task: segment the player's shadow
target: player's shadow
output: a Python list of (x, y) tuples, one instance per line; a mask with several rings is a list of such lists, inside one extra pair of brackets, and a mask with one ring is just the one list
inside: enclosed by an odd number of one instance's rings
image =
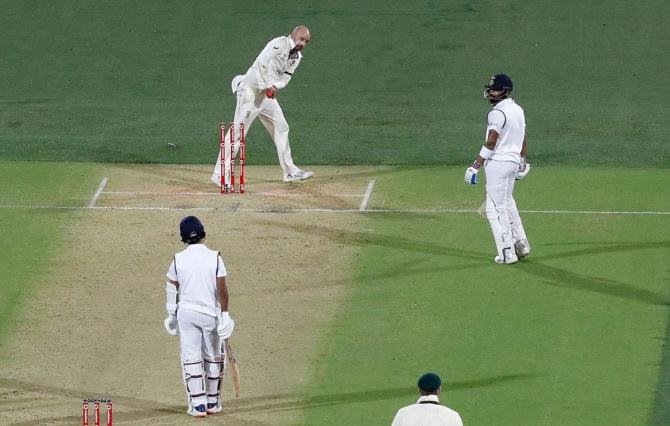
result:
[[(670, 248), (670, 241), (640, 243), (636, 242), (621, 243), (599, 242), (597, 246), (557, 253), (544, 257), (532, 256), (511, 267), (538, 278), (537, 282), (548, 285), (564, 287), (632, 300), (653, 305), (670, 305), (670, 298), (666, 295), (611, 279), (584, 274), (545, 264), (545, 261), (593, 255)], [(472, 261), (474, 263), (439, 267), (434, 267), (427, 272), (443, 272), (482, 268), (482, 261), (493, 267), (501, 267), (490, 262), (490, 256), (476, 251), (453, 248), (433, 243), (395, 236), (382, 235), (371, 232), (360, 231), (299, 223), (280, 223), (260, 220), (259, 222), (267, 226), (278, 226), (291, 228), (298, 233), (307, 233), (329, 239), (337, 243), (362, 247), (375, 246), (435, 255), (450, 256)], [(397, 268), (382, 275), (368, 276), (367, 279), (396, 277), (400, 274), (413, 275), (424, 272), (419, 268), (404, 270)], [(583, 243), (591, 245), (595, 243)]]
[(372, 246), (376, 246), (436, 255), (452, 256), (468, 260), (474, 260), (481, 261), (485, 259), (490, 260), (490, 257), (480, 252), (468, 250), (452, 248), (430, 242), (421, 241), (395, 236), (381, 235), (373, 232), (361, 231), (353, 231), (349, 229), (334, 228), (325, 226), (313, 225), (305, 223), (288, 223), (284, 222), (280, 223), (258, 219), (256, 223), (270, 227), (280, 227), (283, 229), (289, 228), (298, 233), (304, 233), (314, 235), (331, 240), (339, 244), (364, 247)]
[[(240, 404), (229, 407), (228, 412), (232, 414), (237, 413), (261, 411), (281, 411), (316, 408), (320, 407), (372, 402), (402, 398), (415, 399), (419, 396), (416, 387), (408, 386), (396, 388), (315, 395), (302, 397), (297, 394), (281, 394), (259, 399), (239, 400)], [(535, 374), (513, 374), (507, 375), (495, 376), (472, 380), (446, 383), (444, 387), (444, 392), (450, 392), (495, 386), (501, 384), (509, 382), (532, 379), (539, 376)], [(268, 402), (274, 400), (275, 402)]]
[(611, 279), (584, 274), (545, 264), (544, 261), (558, 259), (562, 259), (602, 254), (626, 252), (664, 248), (670, 248), (670, 241), (659, 241), (661, 242), (630, 243), (612, 243), (608, 242), (596, 243), (582, 243), (587, 245), (598, 244), (598, 246), (552, 254), (551, 256), (539, 257), (530, 257), (526, 260), (522, 260), (519, 270), (538, 278), (537, 282), (542, 284), (598, 293), (610, 296), (632, 300), (647, 304), (665, 306), (670, 305), (670, 298), (666, 295)]
[[(270, 395), (259, 395), (246, 398), (224, 399), (224, 412), (214, 418), (223, 420), (227, 416), (241, 413), (265, 411), (270, 412), (297, 410), (328, 406), (370, 402), (400, 398), (418, 397), (416, 388), (410, 386), (388, 389), (325, 394), (308, 396), (296, 393), (289, 393)], [(120, 423), (130, 422), (134, 424), (151, 423), (157, 419), (169, 416), (186, 420), (185, 405), (164, 404), (164, 403), (112, 394), (104, 397), (113, 400), (115, 406), (114, 419)], [(78, 407), (71, 400), (81, 401), (82, 396), (94, 396), (95, 392), (76, 390), (41, 384), (28, 383), (13, 379), (0, 378), (0, 387), (8, 389), (15, 396), (6, 402), (7, 405), (22, 404), (22, 399), (16, 398), (16, 395), (26, 394), (25, 401), (35, 404), (35, 397), (40, 394), (55, 402), (51, 405), (55, 406), (60, 404), (70, 407)], [(532, 379), (539, 376), (535, 374), (511, 374), (445, 384), (444, 388), (446, 392), (488, 387), (515, 381)], [(38, 419), (34, 418), (11, 423), (12, 426), (25, 426), (39, 424), (76, 424), (82, 422), (81, 413), (65, 415), (49, 415), (50, 410), (41, 410), (45, 415)], [(247, 422), (242, 420), (236, 423), (247, 425), (264, 423), (252, 421)]]

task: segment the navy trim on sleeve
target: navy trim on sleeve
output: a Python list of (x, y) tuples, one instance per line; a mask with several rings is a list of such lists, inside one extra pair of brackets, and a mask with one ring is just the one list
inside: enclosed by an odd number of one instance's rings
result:
[(504, 122), (502, 127), (503, 129), (506, 123), (506, 115), (502, 110), (495, 108), (493, 108), (492, 111), (494, 110), (498, 111), (502, 113), (504, 118)]

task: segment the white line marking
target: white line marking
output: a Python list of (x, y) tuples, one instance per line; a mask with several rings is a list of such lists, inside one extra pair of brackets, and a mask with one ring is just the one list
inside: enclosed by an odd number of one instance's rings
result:
[[(122, 191), (103, 191), (102, 194), (108, 195), (144, 195), (167, 196), (187, 196), (191, 195), (196, 196), (221, 196), (221, 194), (217, 192), (144, 192)], [(252, 196), (257, 195), (271, 197), (295, 197), (318, 196), (322, 196), (326, 197), (330, 196), (335, 197), (364, 197), (364, 194), (342, 194), (334, 193), (312, 194), (286, 194), (267, 192), (260, 192), (258, 193), (248, 193), (244, 196)]]
[(104, 189), (108, 181), (108, 177), (104, 177), (100, 183), (100, 184), (97, 190), (90, 201), (88, 205), (88, 208), (93, 208)]
[(364, 196), (359, 208), (359, 211), (365, 211), (367, 210), (367, 206), (375, 184), (375, 180), (371, 180), (368, 184), (367, 189)]
[[(358, 213), (396, 213), (401, 214), (405, 213), (420, 214), (459, 213), (478, 213), (475, 209), (402, 209), (371, 209), (361, 210), (357, 208), (329, 209), (331, 208), (273, 208), (238, 208), (234, 211), (254, 213)], [(93, 210), (164, 211), (230, 211), (230, 207), (172, 207), (150, 206), (95, 206), (91, 207), (71, 206), (29, 205), (0, 205), (0, 209), (41, 209), (74, 210), (88, 209)], [(670, 216), (670, 211), (584, 211), (562, 210), (528, 210), (519, 212), (527, 214), (586, 215), (618, 215), (661, 216)]]

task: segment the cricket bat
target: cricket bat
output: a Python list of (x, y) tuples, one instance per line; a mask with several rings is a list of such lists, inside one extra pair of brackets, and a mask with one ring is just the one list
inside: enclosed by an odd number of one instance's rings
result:
[(239, 372), (234, 353), (230, 344), (229, 339), (224, 339), (224, 351), (228, 361), (230, 368), (234, 387), (235, 397), (239, 397), (240, 391), (240, 381)]

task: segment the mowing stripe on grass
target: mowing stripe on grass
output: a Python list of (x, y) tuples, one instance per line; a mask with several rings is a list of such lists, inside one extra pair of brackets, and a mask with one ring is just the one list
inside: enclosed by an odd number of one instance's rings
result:
[(659, 376), (656, 390), (656, 394), (652, 419), (652, 425), (657, 426), (663, 426), (670, 423), (670, 319), (669, 317), (663, 348), (663, 354), (661, 363), (659, 369)]
[[(532, 207), (521, 214), (534, 251), (530, 257), (509, 268), (493, 263), (495, 250), (487, 223), (467, 209), (458, 210), (469, 214), (416, 214), (424, 205), (478, 205), (483, 192), (439, 185), (450, 180), (450, 171), (426, 168), (380, 177), (376, 182), (386, 204), (397, 208), (393, 213), (368, 215), (361, 229), (306, 229), (345, 244), (358, 245), (363, 249), (353, 273), (349, 295), (328, 337), (324, 338), (321, 363), (315, 367), (314, 385), (308, 395), (356, 394), (362, 397), (306, 410), (306, 424), (389, 424), (397, 408), (416, 401), (416, 379), (427, 371), (438, 372), (445, 379), (441, 402), (461, 412), (465, 424), (526, 425), (576, 425), (645, 424), (651, 416), (661, 348), (659, 329), (665, 331), (668, 299), (666, 258), (670, 247), (667, 203), (654, 196), (657, 187), (665, 187), (667, 176), (656, 171), (628, 173), (612, 170), (590, 170), (591, 181), (609, 182), (616, 191), (590, 187), (552, 185), (571, 171), (548, 168), (518, 188), (517, 204)], [(650, 184), (640, 189), (635, 180), (647, 180)], [(573, 209), (560, 209), (561, 201)], [(640, 207), (640, 212), (629, 209), (633, 204)]]
[[(12, 333), (12, 323), (23, 308), (23, 301), (27, 298), (41, 285), (53, 284), (43, 279), (51, 257), (60, 244), (60, 237), (77, 218), (67, 209), (48, 209), (16, 207), (5, 206), (0, 212), (0, 224), (3, 230), (0, 234), (0, 262), (3, 280), (0, 290), (0, 346), (4, 339)], [(0, 192), (5, 202), (33, 202), (45, 202), (64, 206), (69, 203), (80, 204), (89, 197), (90, 177), (98, 166), (80, 163), (55, 163), (1, 162), (0, 167)]]

